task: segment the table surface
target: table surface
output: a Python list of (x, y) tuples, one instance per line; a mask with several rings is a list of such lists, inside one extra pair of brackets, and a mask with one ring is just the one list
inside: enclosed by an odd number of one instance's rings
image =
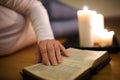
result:
[(120, 80), (120, 52), (116, 53), (114, 53), (110, 54), (110, 55), (112, 59), (108, 65), (107, 65), (102, 69), (95, 75), (94, 74), (90, 80)]
[[(36, 62), (36, 56), (35, 58), (36, 54), (35, 55), (36, 51), (36, 45), (32, 45), (34, 46), (31, 46), (14, 54), (9, 56), (0, 58), (0, 80), (23, 80), (19, 72), (21, 71), (23, 67), (37, 63)], [(116, 53), (114, 53), (110, 54), (110, 55), (112, 59), (108, 65), (107, 65), (102, 69), (95, 75), (94, 75), (89, 79), (92, 80), (120, 80), (120, 52)]]

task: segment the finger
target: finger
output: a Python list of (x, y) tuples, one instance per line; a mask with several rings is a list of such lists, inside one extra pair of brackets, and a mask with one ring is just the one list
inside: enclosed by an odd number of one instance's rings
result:
[(41, 41), (39, 45), (40, 45), (40, 50), (42, 58), (42, 62), (47, 65), (50, 65), (50, 63), (47, 52), (47, 49), (45, 44), (47, 44), (46, 40), (45, 42), (43, 42)]
[(59, 46), (56, 44), (55, 43), (54, 47), (56, 55), (56, 58), (58, 63), (62, 63), (62, 58)]
[(49, 59), (52, 65), (57, 65), (57, 59), (56, 61), (55, 51), (53, 46), (54, 42), (53, 41), (49, 41), (49, 43), (47, 45), (48, 53), (49, 55)]
[(61, 50), (65, 56), (69, 57), (70, 55), (64, 47), (64, 46), (60, 44), (61, 45), (59, 45)]

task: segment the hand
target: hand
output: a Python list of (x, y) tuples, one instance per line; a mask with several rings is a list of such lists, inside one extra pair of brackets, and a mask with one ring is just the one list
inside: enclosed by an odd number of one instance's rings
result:
[(53, 40), (43, 40), (39, 42), (39, 53), (38, 58), (39, 56), (39, 61), (42, 60), (42, 62), (46, 65), (56, 65), (61, 63), (62, 61), (61, 51), (65, 56), (67, 56), (68, 58), (69, 54), (60, 42), (56, 40), (52, 39)]

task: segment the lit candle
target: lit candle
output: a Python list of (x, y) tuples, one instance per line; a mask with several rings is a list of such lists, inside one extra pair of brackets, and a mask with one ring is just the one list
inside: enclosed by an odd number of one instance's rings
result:
[(95, 34), (96, 34), (98, 30), (101, 31), (104, 29), (104, 16), (101, 14), (99, 14), (94, 11), (94, 14), (91, 19), (91, 23), (94, 35)]
[(114, 32), (115, 31), (111, 31), (109, 32), (105, 29), (104, 28), (104, 16), (102, 14), (98, 14), (97, 12), (92, 10), (88, 10), (88, 9), (86, 6), (82, 9), (84, 10), (78, 10), (77, 15), (78, 15), (78, 19), (79, 29), (78, 27), (79, 31), (79, 39), (80, 47), (94, 47), (94, 43), (95, 45), (96, 43), (101, 47), (109, 46), (112, 45), (113, 38)]
[(77, 14), (78, 16), (79, 32), (79, 39), (80, 37), (79, 41), (80, 39), (79, 43), (80, 41), (80, 46), (83, 47), (93, 47), (93, 41), (92, 28), (91, 21), (90, 21), (93, 14), (93, 11), (89, 10), (88, 9), (86, 6), (82, 9), (84, 10), (78, 10)]
[(93, 35), (94, 38), (93, 39), (94, 43), (96, 43), (98, 39), (99, 35), (99, 33), (101, 33), (104, 29), (104, 16), (102, 14), (98, 14), (95, 10), (94, 12), (95, 12), (91, 19), (91, 23), (92, 27)]
[(114, 31), (109, 31), (108, 33), (107, 29), (105, 29), (99, 33), (98, 36), (97, 40), (96, 40), (99, 46), (102, 47), (108, 46), (112, 45), (113, 39)]
[(104, 28), (104, 16), (102, 14), (98, 14), (97, 21), (98, 25), (97, 25), (99, 30), (103, 30)]

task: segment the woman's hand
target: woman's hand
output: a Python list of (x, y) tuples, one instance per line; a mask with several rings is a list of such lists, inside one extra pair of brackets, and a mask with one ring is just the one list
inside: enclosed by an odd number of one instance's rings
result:
[(41, 59), (42, 63), (44, 63), (46, 65), (56, 65), (61, 63), (62, 62), (62, 58), (61, 53), (66, 56), (67, 56), (68, 58), (69, 54), (64, 47), (59, 41), (52, 39), (50, 40), (43, 40), (39, 42), (39, 53), (38, 58), (39, 56), (39, 62)]

